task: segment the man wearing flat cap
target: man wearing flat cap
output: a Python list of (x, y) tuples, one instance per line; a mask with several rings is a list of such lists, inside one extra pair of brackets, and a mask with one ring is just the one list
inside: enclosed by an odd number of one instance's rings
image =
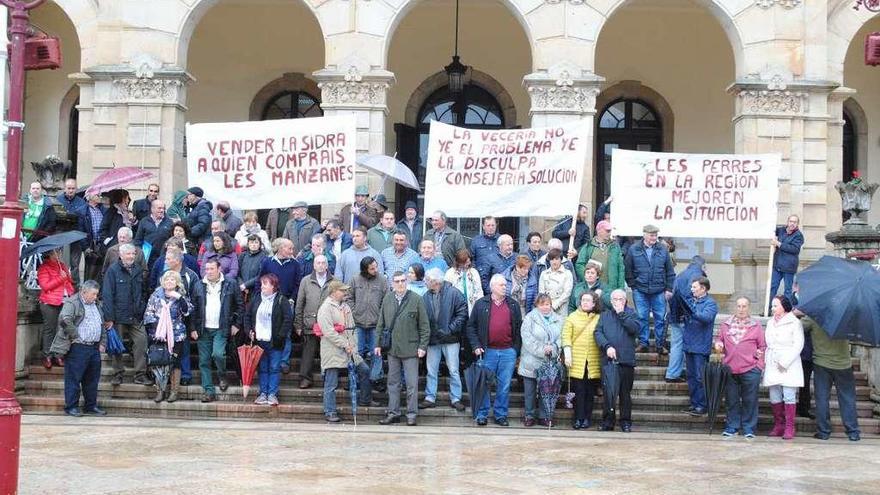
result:
[(356, 187), (355, 196), (355, 201), (351, 204), (346, 205), (340, 212), (340, 219), (342, 222), (344, 231), (351, 233), (352, 227), (356, 228), (362, 226), (368, 230), (377, 224), (379, 219), (379, 214), (374, 205), (368, 204), (367, 200), (369, 195), (367, 187), (363, 185)]
[(417, 204), (411, 200), (405, 203), (404, 216), (397, 224), (397, 230), (406, 234), (409, 241), (411, 250), (417, 250), (421, 243), (423, 232), (424, 223), (422, 217), (418, 215)]
[(212, 211), (213, 207), (212, 203), (204, 198), (204, 192), (202, 188), (195, 186), (188, 189), (184, 200), (189, 212), (184, 221), (190, 231), (190, 239), (196, 246), (200, 245), (211, 236)]
[(298, 201), (292, 206), (291, 218), (287, 223), (283, 233), (282, 237), (289, 239), (294, 243), (294, 253), (298, 253), (306, 247), (310, 245), (312, 237), (316, 234), (321, 233), (321, 225), (317, 220), (307, 214), (308, 204), (303, 201)]
[(633, 299), (640, 322), (639, 345), (635, 352), (647, 352), (650, 334), (649, 317), (653, 313), (656, 352), (664, 354), (666, 306), (666, 300), (671, 298), (675, 276), (672, 260), (668, 250), (662, 243), (658, 243), (658, 227), (649, 224), (643, 227), (643, 238), (641, 242), (636, 242), (631, 245), (625, 258), (625, 276), (627, 284), (633, 291)]

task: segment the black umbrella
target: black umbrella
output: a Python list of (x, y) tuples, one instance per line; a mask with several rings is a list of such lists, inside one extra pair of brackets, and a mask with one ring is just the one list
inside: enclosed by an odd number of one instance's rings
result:
[(612, 360), (606, 359), (602, 366), (601, 374), (604, 391), (605, 407), (609, 414), (609, 420), (613, 421), (615, 414), (615, 410), (620, 387), (620, 382), (619, 365), (617, 360)]
[(21, 255), (21, 259), (26, 259), (32, 256), (42, 254), (56, 249), (60, 249), (65, 246), (81, 240), (87, 237), (86, 233), (78, 231), (70, 231), (46, 237), (23, 249)]
[(725, 365), (719, 360), (710, 360), (703, 369), (703, 383), (705, 392), (707, 407), (707, 413), (709, 424), (709, 435), (713, 432), (714, 426), (726, 385), (731, 374), (729, 367)]
[(493, 372), (484, 366), (482, 358), (470, 365), (465, 371), (465, 378), (469, 388), (469, 394), (472, 412), (472, 417), (475, 418), (484, 398), (488, 395), (491, 384), (495, 377)]
[(536, 371), (537, 394), (547, 414), (547, 420), (552, 421), (561, 388), (561, 371), (557, 363), (552, 358), (546, 360)]
[(862, 342), (875, 346), (880, 345), (880, 274), (868, 262), (824, 256), (798, 275), (798, 309), (811, 317), (834, 339), (844, 339)]

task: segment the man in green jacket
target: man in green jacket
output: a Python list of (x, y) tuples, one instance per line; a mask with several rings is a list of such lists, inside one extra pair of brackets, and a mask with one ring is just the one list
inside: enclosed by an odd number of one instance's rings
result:
[[(814, 394), (816, 405), (816, 422), (817, 430), (813, 437), (822, 440), (828, 440), (831, 434), (830, 411), (830, 394), (832, 383), (836, 388), (840, 412), (847, 436), (850, 441), (860, 441), (860, 435), (856, 405), (856, 388), (849, 342), (844, 339), (831, 339), (826, 331), (815, 321), (805, 316), (802, 320), (804, 332), (809, 333), (812, 339), (813, 350)], [(810, 387), (808, 381), (804, 387)]]
[(375, 339), (378, 344), (374, 351), (375, 355), (381, 359), (383, 343), (388, 341), (382, 335), (387, 332), (390, 336), (390, 347), (384, 350), (388, 356), (388, 376), (387, 387), (389, 398), (388, 415), (378, 422), (383, 425), (400, 422), (400, 402), (401, 370), (405, 373), (407, 404), (407, 426), (415, 426), (418, 407), (418, 382), (419, 360), (426, 355), (430, 334), (430, 326), (426, 310), (422, 298), (407, 289), (407, 277), (402, 271), (396, 271), (392, 278), (392, 289), (383, 299), (377, 325), (374, 331)]
[(578, 254), (575, 270), (578, 282), (582, 282), (584, 269), (590, 260), (597, 262), (601, 269), (600, 280), (611, 291), (618, 289), (625, 289), (625, 269), (623, 257), (619, 244), (611, 239), (611, 223), (603, 220), (596, 225), (596, 235), (587, 243), (582, 246)]

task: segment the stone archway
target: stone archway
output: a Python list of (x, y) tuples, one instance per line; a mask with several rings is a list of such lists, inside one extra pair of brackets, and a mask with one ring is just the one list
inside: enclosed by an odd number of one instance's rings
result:
[[(502, 84), (488, 74), (472, 68), (470, 74), (470, 82), (484, 89), (493, 95), (501, 106), (505, 121), (510, 126), (516, 125), (517, 119), (517, 111), (512, 97)], [(404, 117), (406, 124), (413, 126), (417, 125), (418, 112), (428, 97), (437, 90), (448, 84), (448, 77), (445, 72), (440, 71), (429, 77), (412, 93), (406, 106)]]

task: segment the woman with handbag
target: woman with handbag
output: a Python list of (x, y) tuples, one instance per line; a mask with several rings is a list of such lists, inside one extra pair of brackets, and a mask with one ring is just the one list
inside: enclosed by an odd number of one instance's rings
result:
[(158, 403), (167, 398), (167, 402), (175, 402), (178, 398), (178, 392), (181, 375), (181, 364), (180, 360), (186, 335), (186, 326), (184, 319), (192, 311), (192, 304), (186, 296), (186, 288), (178, 272), (169, 270), (162, 275), (159, 285), (149, 298), (144, 315), (144, 322), (150, 341), (148, 352), (148, 362), (152, 368), (170, 366), (172, 370), (168, 388), (164, 387), (155, 369), (157, 393), (153, 401)]
[(254, 294), (249, 310), (245, 314), (245, 328), (252, 340), (264, 350), (259, 363), (259, 375), (260, 393), (254, 403), (258, 405), (277, 406), (281, 371), (281, 362), (285, 343), (289, 338), (293, 320), (291, 304), (286, 297), (278, 292), (280, 283), (276, 274), (264, 274), (260, 279), (260, 291)]
[[(546, 294), (539, 294), (536, 299), (534, 309), (525, 316), (521, 328), (521, 336), (522, 342), (518, 373), (523, 379), (525, 407), (525, 415), (523, 419), (523, 425), (529, 427), (535, 425), (535, 403), (537, 399), (537, 370), (547, 359), (558, 361), (562, 345), (561, 338), (563, 319), (553, 311), (551, 297)], [(542, 426), (552, 426), (551, 411), (547, 411), (543, 405), (539, 403), (537, 415)]]
[(595, 392), (599, 385), (601, 373), (601, 353), (594, 336), (602, 308), (600, 297), (593, 291), (582, 292), (578, 301), (577, 309), (566, 318), (562, 333), (562, 342), (565, 364), (568, 369), (570, 381), (574, 382), (575, 398), (575, 414), (573, 424), (575, 430), (590, 428)]

